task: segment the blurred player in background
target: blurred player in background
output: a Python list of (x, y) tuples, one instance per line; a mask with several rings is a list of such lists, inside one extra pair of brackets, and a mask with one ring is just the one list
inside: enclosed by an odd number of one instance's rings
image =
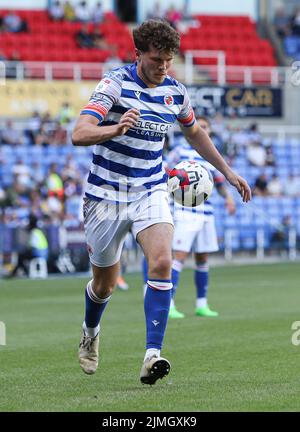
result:
[(152, 384), (169, 373), (170, 363), (160, 355), (168, 319), (172, 286), (171, 279), (173, 222), (169, 207), (165, 172), (162, 163), (162, 155), (165, 136), (174, 123), (178, 120), (184, 134), (198, 152), (224, 174), (228, 181), (236, 187), (245, 202), (251, 198), (251, 191), (246, 181), (234, 173), (215, 148), (208, 136), (195, 121), (193, 110), (185, 87), (167, 74), (175, 55), (179, 48), (180, 36), (170, 25), (162, 21), (148, 20), (133, 31), (137, 62), (114, 70), (106, 74), (97, 86), (87, 106), (82, 110), (72, 135), (74, 145), (94, 146), (92, 164), (88, 179), (84, 207), (84, 218), (86, 237), (94, 277), (87, 285), (85, 293), (86, 307), (82, 336), (79, 348), (79, 361), (84, 373), (94, 374), (98, 368), (100, 320), (114, 290), (119, 272), (119, 263), (123, 244), (127, 233), (131, 231), (145, 254), (148, 264), (148, 287), (144, 300), (146, 324), (146, 351), (140, 375), (141, 383)]
[[(186, 259), (190, 252), (194, 252), (195, 262), (195, 269), (194, 280), (196, 288), (196, 308), (195, 312), (197, 316), (214, 317), (218, 316), (217, 312), (211, 310), (207, 302), (207, 295), (209, 279), (209, 270), (208, 257), (209, 253), (218, 251), (218, 246), (217, 235), (215, 225), (214, 208), (208, 199), (204, 204), (194, 208), (185, 207), (183, 213), (181, 204), (174, 203), (174, 223), (175, 221), (173, 245), (172, 282), (173, 286), (172, 293), (172, 297), (169, 314), (169, 318), (184, 318), (184, 314), (180, 312), (176, 309), (174, 298), (179, 281), (180, 273), (183, 268)], [(179, 162), (185, 160), (194, 160), (200, 163), (211, 172), (218, 193), (224, 198), (226, 207), (230, 215), (235, 213), (235, 202), (225, 186), (225, 178), (209, 163), (200, 156), (183, 138), (184, 142), (180, 142), (168, 155), (168, 161), (169, 168), (173, 168)], [(196, 119), (199, 125), (209, 136), (211, 132), (209, 119), (201, 116)]]

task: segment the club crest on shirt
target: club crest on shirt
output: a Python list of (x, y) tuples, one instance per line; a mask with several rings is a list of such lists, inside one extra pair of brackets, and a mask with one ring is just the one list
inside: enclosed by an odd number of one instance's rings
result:
[(141, 93), (141, 91), (136, 91), (134, 92), (137, 98), (140, 99)]
[(172, 95), (165, 95), (164, 99), (164, 103), (168, 106), (173, 106), (174, 104), (174, 99)]

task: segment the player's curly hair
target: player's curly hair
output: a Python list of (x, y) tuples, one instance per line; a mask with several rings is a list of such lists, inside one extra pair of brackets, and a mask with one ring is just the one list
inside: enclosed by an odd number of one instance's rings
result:
[(180, 45), (180, 35), (168, 22), (163, 20), (159, 20), (149, 19), (141, 24), (140, 26), (133, 30), (133, 37), (136, 48), (144, 52), (147, 52), (154, 48), (160, 51), (170, 51), (175, 54), (178, 50)]

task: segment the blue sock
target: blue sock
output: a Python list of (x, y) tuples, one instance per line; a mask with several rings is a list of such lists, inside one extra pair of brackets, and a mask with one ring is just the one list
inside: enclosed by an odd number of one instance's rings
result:
[(208, 285), (209, 273), (209, 267), (207, 263), (197, 265), (194, 276), (195, 278), (195, 282), (197, 294), (197, 298), (206, 298), (207, 296)]
[(147, 283), (148, 279), (148, 266), (147, 261), (145, 257), (145, 255), (143, 258), (142, 265), (143, 279), (145, 284)]
[[(144, 300), (144, 307), (146, 322), (146, 349), (153, 348), (161, 350), (168, 319), (171, 297), (171, 289), (172, 285), (170, 280), (149, 280), (147, 289)], [(158, 289), (158, 287), (163, 287), (166, 289)]]
[(173, 260), (172, 267), (172, 275), (171, 275), (173, 287), (172, 290), (172, 299), (174, 299), (175, 298), (176, 292), (178, 285), (179, 281), (180, 273), (181, 272), (183, 267), (183, 263), (177, 260)]
[(85, 292), (85, 323), (86, 327), (91, 328), (95, 328), (99, 325), (101, 317), (111, 296), (104, 299), (100, 299), (100, 298), (96, 296), (91, 286), (91, 281), (87, 285)]

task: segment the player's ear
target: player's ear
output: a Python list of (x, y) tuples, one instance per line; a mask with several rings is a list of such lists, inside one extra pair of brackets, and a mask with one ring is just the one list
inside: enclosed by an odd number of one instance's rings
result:
[(139, 49), (135, 48), (135, 53), (137, 61), (139, 62), (141, 58), (141, 51)]

